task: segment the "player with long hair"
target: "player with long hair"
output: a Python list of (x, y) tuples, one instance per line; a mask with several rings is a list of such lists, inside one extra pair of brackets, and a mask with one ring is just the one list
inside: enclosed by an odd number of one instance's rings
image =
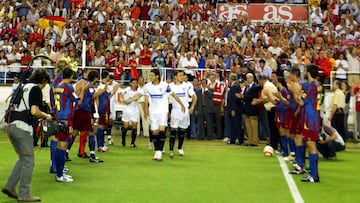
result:
[(160, 80), (160, 71), (157, 69), (152, 69), (149, 76), (151, 82), (147, 83), (144, 88), (145, 97), (144, 106), (144, 113), (146, 118), (149, 117), (150, 119), (150, 126), (152, 133), (152, 140), (154, 144), (155, 152), (153, 160), (160, 161), (162, 160), (162, 153), (166, 137), (165, 134), (165, 129), (167, 125), (168, 117), (169, 106), (168, 97), (170, 95), (174, 98), (176, 102), (180, 104), (182, 112), (185, 112), (186, 108), (182, 103), (178, 96), (170, 89), (169, 85), (165, 82)]

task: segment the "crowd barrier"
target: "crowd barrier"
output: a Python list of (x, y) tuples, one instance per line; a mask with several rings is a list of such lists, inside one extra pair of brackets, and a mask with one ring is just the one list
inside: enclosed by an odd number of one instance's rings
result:
[[(12, 83), (13, 79), (11, 76), (12, 74), (10, 71), (11, 69), (16, 68), (24, 69), (27, 67), (25, 66), (17, 66), (19, 67), (11, 66), (5, 66), (4, 68), (5, 72), (0, 72), (0, 84), (3, 84), (7, 85)], [(347, 74), (348, 84), (351, 86), (360, 85), (360, 72), (347, 72)], [(212, 71), (216, 71), (218, 70), (210, 69), (192, 69), (187, 71), (193, 71), (195, 74), (195, 76), (202, 78), (206, 76), (206, 72)], [(117, 68), (115, 67), (108, 68), (101, 66), (87, 66), (84, 68), (98, 70), (100, 73), (100, 77), (103, 70), (107, 70), (112, 72)], [(165, 67), (160, 69), (164, 71), (162, 71), (164, 75), (163, 78), (164, 79), (168, 78), (169, 74), (173, 75), (172, 74), (177, 70), (171, 67)], [(336, 79), (336, 71), (332, 71), (331, 76), (328, 82), (324, 83), (323, 85), (332, 89), (332, 84), (335, 79)], [(45, 68), (48, 70), (51, 75), (54, 73), (54, 66), (32, 66), (32, 70), (40, 67)], [(150, 70), (159, 67), (143, 67), (139, 66), (137, 69), (141, 71), (142, 70)], [(130, 67), (124, 67), (124, 72), (130, 74)], [(229, 70), (226, 70), (222, 72), (229, 72)], [(82, 69), (81, 65), (77, 68)], [(123, 79), (118, 81), (123, 82), (124, 79)], [(6, 72), (7, 74), (4, 73)]]
[[(8, 85), (12, 83), (14, 79), (10, 76), (16, 74), (9, 71), (9, 70), (13, 68), (20, 68), (25, 70), (26, 66), (17, 66), (19, 67), (11, 66), (5, 66), (4, 69), (6, 70), (7, 74), (0, 74), (0, 84)], [(206, 72), (213, 71), (218, 71), (214, 69), (201, 69), (197, 68), (199, 69), (187, 69), (189, 70), (182, 69), (186, 72), (191, 71), (189, 72), (193, 72), (195, 76), (199, 78), (203, 78), (206, 76)], [(176, 70), (176, 68), (168, 67), (162, 67), (164, 68), (160, 68), (160, 69), (162, 73), (162, 79), (164, 80), (169, 77), (172, 77)], [(100, 74), (100, 81), (101, 79), (101, 73), (105, 70), (112, 72), (115, 71), (116, 67), (107, 68), (102, 66), (87, 66), (84, 68), (89, 69), (98, 70)], [(53, 76), (54, 72), (54, 66), (31, 66), (32, 70), (36, 70), (35, 69), (40, 67), (42, 68), (46, 68), (50, 74), (51, 78)], [(140, 75), (142, 71), (143, 70), (147, 70), (156, 69), (159, 67), (142, 67), (140, 66), (136, 68), (139, 72)], [(124, 70), (122, 75), (130, 74), (131, 67), (124, 67), (123, 70)], [(131, 79), (125, 79), (121, 79), (117, 81), (122, 82), (130, 80)], [(229, 72), (229, 70), (224, 70), (219, 72), (225, 73)], [(78, 69), (82, 69), (82, 67), (78, 65)], [(147, 77), (149, 76), (145, 76), (143, 77)]]

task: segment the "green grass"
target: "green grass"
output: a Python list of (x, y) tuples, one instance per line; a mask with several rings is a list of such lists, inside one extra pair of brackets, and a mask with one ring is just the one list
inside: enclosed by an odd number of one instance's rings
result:
[[(75, 156), (79, 145), (75, 144), (70, 155), (74, 161), (66, 163), (75, 181), (72, 183), (56, 183), (53, 175), (49, 173), (49, 149), (36, 149), (35, 156), (35, 165), (32, 182), (32, 193), (41, 197), (43, 202), (196, 202), (264, 202), (285, 203), (294, 202), (276, 158), (265, 158), (262, 153), (262, 147), (254, 148), (224, 145), (222, 141), (185, 141), (185, 157), (175, 156), (173, 160), (168, 157), (168, 152), (164, 155), (162, 163), (152, 161), (153, 152), (146, 149), (147, 139), (140, 137), (137, 142), (138, 148), (134, 149), (119, 147), (119, 138), (115, 137), (116, 145), (110, 147), (110, 152), (96, 154), (106, 162), (97, 164), (90, 164), (88, 160), (80, 159)], [(358, 195), (360, 175), (359, 164), (360, 159), (359, 154), (360, 150), (353, 147), (347, 151), (339, 154), (339, 160), (331, 162), (321, 160), (320, 165), (321, 184), (305, 184), (300, 182), (301, 176), (294, 178), (300, 190), (305, 202), (349, 202), (360, 202), (360, 195)], [(17, 157), (9, 142), (5, 133), (0, 132), (0, 186), (5, 183)], [(17, 202), (4, 195), (0, 193), (0, 202)]]

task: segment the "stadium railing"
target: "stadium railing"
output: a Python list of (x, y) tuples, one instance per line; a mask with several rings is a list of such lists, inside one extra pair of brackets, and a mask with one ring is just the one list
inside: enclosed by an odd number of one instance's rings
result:
[[(5, 85), (11, 84), (13, 82), (13, 78), (9, 77), (10, 69), (15, 68), (21, 68), (23, 69), (27, 67), (25, 66), (9, 66), (9, 65), (4, 68), (5, 69), (7, 74), (5, 74), (1, 77), (0, 78), (0, 84)], [(214, 69), (203, 69), (199, 68), (195, 69), (187, 69), (183, 68), (182, 70), (189, 71), (193, 71), (196, 76), (198, 76), (202, 78), (205, 77), (206, 73), (210, 71), (225, 72), (229, 72), (229, 70), (221, 71)], [(87, 66), (84, 68), (89, 69), (98, 70), (100, 74), (100, 81), (101, 79), (101, 75), (102, 71), (107, 70), (113, 72), (117, 67), (105, 68), (107, 67), (101, 66)], [(163, 67), (163, 68), (159, 68), (164, 72), (164, 78), (166, 79), (169, 74), (173, 74), (176, 70), (176, 68), (168, 67)], [(33, 69), (40, 68), (46, 68), (49, 72), (51, 77), (53, 76), (54, 72), (54, 66), (32, 66)], [(155, 66), (151, 67), (145, 67), (139, 66), (138, 65), (137, 70), (146, 70), (156, 69), (160, 67)], [(128, 72), (132, 69), (129, 67), (123, 67), (124, 71), (124, 72)], [(121, 80), (116, 80), (119, 82), (126, 82), (129, 80), (119, 79)], [(82, 69), (82, 66), (78, 66), (78, 69)], [(6, 72), (1, 72), (4, 73)], [(22, 72), (18, 73), (19, 74)]]

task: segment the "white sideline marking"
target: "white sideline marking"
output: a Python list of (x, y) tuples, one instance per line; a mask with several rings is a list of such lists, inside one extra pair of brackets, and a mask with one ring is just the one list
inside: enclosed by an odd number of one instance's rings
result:
[(295, 202), (296, 203), (304, 203), (304, 201), (298, 189), (296, 184), (295, 183), (291, 174), (289, 174), (289, 171), (287, 166), (285, 162), (282, 158), (283, 157), (277, 156), (281, 168), (287, 183), (293, 198)]

